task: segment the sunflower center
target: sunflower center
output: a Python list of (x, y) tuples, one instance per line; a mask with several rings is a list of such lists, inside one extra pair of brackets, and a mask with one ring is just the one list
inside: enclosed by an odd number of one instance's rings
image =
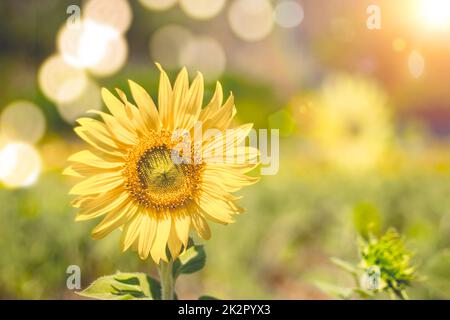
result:
[(124, 169), (124, 175), (126, 179), (126, 188), (138, 203), (145, 208), (150, 207), (157, 210), (157, 211), (176, 208), (184, 205), (195, 197), (200, 183), (200, 174), (201, 166), (188, 163), (177, 163), (172, 160), (172, 151), (174, 146), (177, 142), (170, 139), (167, 133), (162, 133), (155, 133), (154, 136), (147, 137), (141, 141), (129, 151), (127, 163)]
[(349, 123), (347, 125), (347, 130), (349, 135), (353, 137), (359, 136), (362, 131), (362, 129), (361, 124), (354, 120), (351, 121), (349, 121)]
[(157, 147), (147, 151), (143, 154), (138, 162), (137, 167), (138, 175), (142, 186), (149, 191), (159, 193), (175, 192), (184, 186), (187, 176), (186, 168), (182, 165), (176, 164), (171, 160), (171, 151), (164, 146), (160, 147)]

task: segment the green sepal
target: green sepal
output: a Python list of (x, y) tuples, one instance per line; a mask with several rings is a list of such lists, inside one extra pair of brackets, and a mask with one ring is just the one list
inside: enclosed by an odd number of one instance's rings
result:
[(206, 262), (206, 253), (203, 245), (195, 245), (191, 239), (187, 248), (173, 263), (173, 277), (176, 279), (179, 275), (184, 274), (190, 274), (198, 271), (202, 269)]

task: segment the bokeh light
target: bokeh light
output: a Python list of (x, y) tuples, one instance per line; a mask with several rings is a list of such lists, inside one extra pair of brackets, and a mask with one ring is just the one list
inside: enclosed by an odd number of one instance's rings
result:
[(420, 52), (416, 50), (413, 50), (410, 54), (408, 60), (408, 66), (410, 74), (415, 78), (417, 78), (421, 77), (424, 71), (425, 67), (425, 62), (424, 58)]
[[(71, 223), (74, 210), (69, 203), (73, 198), (67, 194), (76, 179), (62, 175), (69, 156), (87, 147), (73, 130), (78, 117), (99, 118), (87, 110), (107, 110), (100, 97), (103, 85), (118, 96), (115, 87), (122, 89), (134, 103), (127, 80), (142, 84), (157, 104), (159, 73), (153, 61), (160, 62), (173, 84), (180, 67), (187, 65), (192, 81), (197, 70), (203, 72), (205, 82), (203, 106), (208, 104), (215, 92), (215, 80), (221, 80), (224, 104), (230, 91), (234, 92), (237, 112), (232, 127), (252, 121), (256, 130), (268, 128), (268, 148), (260, 153), (270, 155), (273, 164), (278, 162), (271, 129), (279, 129), (279, 170), (276, 175), (264, 176), (238, 202), (247, 210), (230, 229), (218, 232), (208, 241), (208, 258), (203, 273), (181, 279), (177, 285), (177, 298), (196, 299), (204, 293), (222, 299), (332, 299), (336, 296), (317, 287), (317, 282), (330, 280), (341, 288), (353, 281), (330, 263), (328, 256), (355, 258), (356, 234), (353, 213), (361, 202), (370, 202), (379, 214), (382, 228), (393, 226), (408, 238), (407, 245), (417, 253), (418, 271), (424, 280), (407, 290), (411, 299), (448, 299), (450, 295), (450, 222), (449, 218), (450, 162), (450, 58), (450, 32), (447, 1), (422, 0), (374, 1), (382, 10), (381, 31), (366, 28), (368, 2), (361, 1), (243, 0), (175, 0), (31, 1), (26, 7), (10, 0), (1, 2), (0, 11), (5, 14), (0, 42), (6, 44), (0, 55), (0, 212), (2, 240), (0, 266), (0, 299), (79, 299), (66, 285), (66, 267), (74, 263), (83, 266), (83, 280), (91, 280), (120, 268), (125, 271), (153, 270), (133, 253), (123, 254), (117, 248), (118, 232), (101, 241), (91, 241), (91, 226)], [(79, 22), (75, 11), (65, 13), (69, 6), (82, 9)], [(32, 108), (17, 108), (18, 103), (33, 104)], [(248, 252), (252, 253), (252, 264), (248, 263)], [(229, 245), (241, 238), (240, 245)]]
[(153, 35), (150, 41), (150, 50), (153, 60), (159, 62), (167, 68), (172, 69), (179, 67), (179, 57), (183, 49), (193, 37), (191, 32), (187, 28), (177, 25), (170, 24), (159, 28)]
[(195, 19), (209, 19), (217, 15), (223, 8), (226, 1), (224, 0), (179, 0), (181, 7), (188, 16)]
[(59, 55), (53, 55), (43, 62), (38, 72), (38, 80), (40, 88), (46, 97), (54, 102), (67, 102), (73, 100), (81, 94), (85, 88), (87, 83), (87, 76), (84, 70), (76, 68), (70, 65)]
[(127, 31), (131, 23), (132, 17), (132, 12), (128, 1), (124, 0), (89, 0), (82, 10), (84, 19), (96, 21), (97, 23), (108, 26), (116, 30), (120, 33)]
[(120, 37), (114, 38), (108, 42), (106, 47), (105, 56), (99, 61), (93, 65), (89, 67), (89, 71), (94, 75), (100, 77), (106, 77), (112, 75), (120, 70), (125, 64), (127, 60), (128, 56), (128, 44), (123, 36), (118, 36)]
[(174, 6), (177, 2), (177, 0), (139, 0), (142, 5), (147, 8), (151, 10), (166, 10)]
[(440, 31), (448, 30), (450, 27), (450, 0), (421, 0), (419, 7), (419, 13), (425, 26), (431, 30)]
[(403, 38), (399, 37), (397, 38), (395, 38), (392, 43), (393, 50), (396, 52), (403, 52), (406, 48), (406, 42)]
[(285, 28), (292, 28), (300, 25), (303, 20), (304, 16), (304, 12), (302, 7), (299, 2), (289, 0), (287, 1), (282, 1), (277, 4), (275, 8), (274, 15), (275, 20), (278, 25)]
[(202, 36), (204, 37), (195, 37), (188, 42), (181, 52), (179, 60), (181, 65), (185, 66), (192, 72), (201, 71), (204, 76), (206, 81), (213, 81), (218, 79), (225, 69), (226, 63), (226, 56), (224, 50), (218, 41), (210, 37)]
[(7, 140), (14, 141), (21, 141), (31, 143), (35, 143), (41, 139), (45, 132), (46, 126), (46, 122), (45, 117), (40, 108), (33, 103), (28, 101), (17, 101), (6, 106), (1, 115), (0, 120), (0, 125), (1, 131)]
[(69, 27), (65, 24), (59, 33), (57, 39), (58, 48), (62, 56), (68, 64), (78, 68), (84, 68), (91, 67), (101, 62), (108, 53), (108, 46), (109, 42), (114, 41), (119, 35), (116, 30), (109, 26), (100, 24), (93, 20), (87, 20), (82, 22), (78, 28)]
[(7, 143), (0, 151), (0, 180), (7, 186), (13, 188), (24, 187), (32, 185), (37, 179), (41, 170), (41, 159), (37, 150), (31, 145), (23, 143)]
[(59, 113), (64, 120), (68, 123), (73, 124), (78, 117), (85, 116), (87, 111), (92, 110), (100, 110), (102, 105), (101, 100), (100, 88), (93, 80), (89, 80), (85, 89), (81, 95), (74, 100), (57, 104), (57, 108)]
[(235, 0), (231, 5), (228, 12), (228, 18), (231, 28), (236, 35), (240, 38), (247, 41), (257, 41), (266, 37), (271, 31), (273, 27), (273, 9), (271, 3), (266, 0)]

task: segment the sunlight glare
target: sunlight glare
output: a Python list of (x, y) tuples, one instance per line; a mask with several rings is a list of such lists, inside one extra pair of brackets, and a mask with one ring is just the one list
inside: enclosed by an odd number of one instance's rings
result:
[(450, 26), (450, 0), (422, 0), (419, 8), (422, 19), (425, 25), (430, 29), (440, 31), (448, 29)]

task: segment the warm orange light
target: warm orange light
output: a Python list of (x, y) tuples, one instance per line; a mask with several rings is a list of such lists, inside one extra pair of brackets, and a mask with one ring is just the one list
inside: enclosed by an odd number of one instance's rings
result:
[(421, 0), (419, 8), (419, 13), (424, 23), (428, 29), (440, 31), (450, 29), (450, 0)]

